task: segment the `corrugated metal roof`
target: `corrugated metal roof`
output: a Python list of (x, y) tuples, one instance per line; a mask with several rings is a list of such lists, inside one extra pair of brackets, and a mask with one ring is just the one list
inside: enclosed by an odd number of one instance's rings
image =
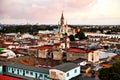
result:
[(69, 63), (71, 62), (67, 63), (64, 63), (57, 66), (53, 67), (53, 69), (56, 69), (60, 70), (64, 72), (66, 72), (77, 67), (78, 67), (78, 65), (74, 63)]

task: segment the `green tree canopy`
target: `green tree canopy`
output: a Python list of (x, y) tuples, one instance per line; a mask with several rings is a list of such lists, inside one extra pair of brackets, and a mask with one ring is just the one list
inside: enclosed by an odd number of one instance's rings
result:
[(85, 39), (85, 35), (83, 31), (79, 31), (81, 32), (77, 32), (75, 36), (77, 38), (80, 40)]
[(102, 80), (120, 80), (120, 61), (119, 61), (115, 63), (114, 63), (112, 67), (108, 68), (104, 68), (100, 69), (99, 74), (99, 78)]
[(69, 36), (70, 40), (71, 41), (75, 41), (75, 37), (72, 35)]

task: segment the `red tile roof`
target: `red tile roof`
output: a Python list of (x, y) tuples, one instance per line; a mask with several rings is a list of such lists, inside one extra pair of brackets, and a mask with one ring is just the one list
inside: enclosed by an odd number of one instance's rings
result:
[(84, 50), (77, 48), (70, 48), (66, 51), (70, 52), (81, 53), (86, 53), (86, 50)]
[(56, 46), (60, 46), (61, 43), (55, 43), (54, 45)]
[(34, 48), (43, 50), (48, 49), (52, 49), (54, 47), (49, 45), (45, 45), (43, 46), (31, 47)]
[(8, 76), (2, 75), (0, 75), (0, 80), (20, 80), (20, 79)]

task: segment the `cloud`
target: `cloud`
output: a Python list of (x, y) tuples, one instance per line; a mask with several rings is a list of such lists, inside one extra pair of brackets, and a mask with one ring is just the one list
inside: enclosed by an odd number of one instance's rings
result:
[[(28, 0), (30, 1), (26, 0), (0, 0), (0, 22), (9, 23), (13, 23), (17, 21), (18, 23), (22, 22), (29, 21), (31, 23), (37, 23), (35, 22), (44, 23), (54, 23), (54, 24), (58, 22), (59, 21), (62, 10), (64, 11), (65, 19), (66, 19), (71, 23), (78, 24), (84, 21), (81, 20), (86, 20), (87, 18), (87, 22), (83, 22), (86, 23), (86, 24), (92, 21), (89, 21), (95, 19), (94, 21), (101, 18), (102, 16), (104, 20), (104, 17), (106, 22), (109, 18), (111, 19), (117, 17), (116, 21), (120, 20), (117, 18), (120, 17), (119, 13), (120, 11), (118, 11), (119, 9), (119, 5), (118, 1), (120, 2), (119, 0), (100, 0)], [(77, 20), (79, 21), (76, 21)]]

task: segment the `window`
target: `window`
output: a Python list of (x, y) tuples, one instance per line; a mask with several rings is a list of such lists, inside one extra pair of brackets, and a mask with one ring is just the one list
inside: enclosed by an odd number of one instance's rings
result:
[(41, 75), (40, 73), (40, 77), (43, 77), (42, 73)]
[(16, 71), (16, 68), (14, 68), (14, 71)]
[(77, 73), (77, 72), (76, 68), (74, 72)]
[(30, 75), (33, 75), (33, 72), (30, 72)]
[(8, 67), (8, 70), (10, 70), (10, 67)]
[(15, 73), (16, 72), (16, 68), (13, 68), (12, 71), (12, 73)]
[(20, 70), (19, 68), (19, 72), (22, 72), (21, 68)]
[(25, 76), (25, 70), (23, 70), (23, 76)]
[(30, 71), (26, 71), (26, 74), (30, 73), (28, 72)]
[(69, 77), (69, 73), (67, 73), (67, 77)]
[(41, 74), (37, 77), (41, 79), (40, 80), (42, 79), (43, 75), (44, 74)]
[(45, 78), (47, 78), (47, 75), (44, 75)]
[(35, 78), (38, 78), (38, 74), (36, 72), (35, 74)]
[(45, 75), (44, 78), (44, 80), (49, 80), (47, 75)]

